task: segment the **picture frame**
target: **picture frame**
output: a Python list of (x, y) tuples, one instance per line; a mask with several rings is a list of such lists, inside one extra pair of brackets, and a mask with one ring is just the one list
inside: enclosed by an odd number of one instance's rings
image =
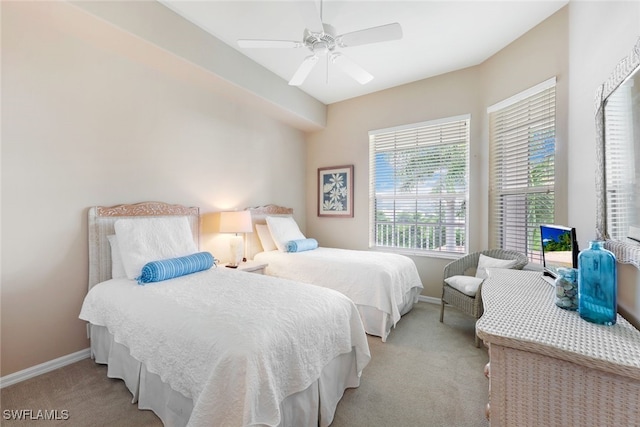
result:
[(353, 200), (353, 191), (354, 183), (353, 172), (354, 168), (353, 165), (338, 166), (318, 168), (318, 217), (354, 217)]

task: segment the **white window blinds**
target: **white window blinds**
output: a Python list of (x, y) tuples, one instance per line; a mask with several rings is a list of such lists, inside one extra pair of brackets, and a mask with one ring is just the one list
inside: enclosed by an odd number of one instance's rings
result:
[(411, 250), (465, 253), (467, 241), (467, 197), (469, 131), (470, 115), (456, 117), (369, 132), (370, 146), (370, 246)]
[(515, 97), (489, 108), (490, 134), (490, 186), (489, 190), (490, 206), (490, 247), (514, 250), (527, 254), (531, 261), (540, 261), (540, 224), (554, 224), (555, 146), (555, 77)]

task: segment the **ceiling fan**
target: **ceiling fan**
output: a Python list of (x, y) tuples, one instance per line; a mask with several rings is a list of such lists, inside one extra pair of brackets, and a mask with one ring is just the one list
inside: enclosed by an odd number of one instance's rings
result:
[(306, 57), (298, 68), (288, 83), (293, 86), (301, 86), (322, 55), (327, 57), (327, 64), (334, 64), (348, 75), (361, 84), (365, 84), (372, 80), (373, 76), (349, 58), (336, 49), (394, 40), (402, 39), (402, 29), (399, 23), (393, 23), (364, 29), (342, 34), (338, 34), (333, 26), (322, 22), (322, 0), (320, 4), (320, 13), (318, 13), (315, 2), (303, 1), (298, 1), (301, 13), (308, 27), (303, 32), (302, 41), (281, 40), (239, 39), (237, 44), (242, 48), (308, 48), (313, 54)]

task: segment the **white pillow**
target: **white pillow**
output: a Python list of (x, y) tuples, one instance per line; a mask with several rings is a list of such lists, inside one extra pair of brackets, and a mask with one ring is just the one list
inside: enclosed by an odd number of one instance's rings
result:
[(134, 279), (141, 275), (142, 267), (149, 262), (189, 255), (198, 251), (194, 241), (187, 217), (164, 217), (162, 218), (142, 218), (117, 220), (114, 225), (121, 256), (126, 275), (130, 279)]
[(271, 235), (276, 246), (281, 252), (286, 252), (286, 243), (293, 240), (305, 239), (306, 238), (301, 232), (293, 217), (266, 217), (266, 221)]
[(506, 260), (489, 257), (482, 254), (480, 254), (478, 265), (475, 276), (476, 277), (484, 279), (488, 277), (486, 270), (486, 268), (504, 268), (506, 269), (514, 267), (518, 261), (516, 260)]
[(255, 226), (263, 251), (271, 251), (277, 249), (276, 245), (270, 233), (269, 228), (267, 224), (256, 224)]
[(127, 278), (126, 274), (122, 260), (119, 247), (118, 242), (116, 235), (107, 235), (111, 250), (112, 274), (112, 279)]
[(484, 279), (476, 277), (463, 275), (459, 275), (446, 278), (445, 281), (448, 285), (471, 297), (475, 297), (475, 296), (480, 285)]

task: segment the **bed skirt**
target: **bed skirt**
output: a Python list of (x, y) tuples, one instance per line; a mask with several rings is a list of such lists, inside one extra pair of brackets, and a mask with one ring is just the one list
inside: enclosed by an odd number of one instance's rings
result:
[[(193, 401), (176, 391), (161, 380), (160, 376), (148, 371), (143, 363), (133, 358), (127, 347), (116, 342), (106, 327), (90, 325), (91, 337), (91, 356), (97, 364), (107, 364), (107, 377), (122, 379), (132, 395), (132, 403), (137, 403), (140, 410), (152, 410), (161, 420), (166, 427), (181, 427), (187, 425), (193, 408)], [(322, 371), (319, 378), (306, 389), (288, 396), (280, 405), (282, 417), (279, 426), (329, 426), (333, 420), (336, 408), (346, 388), (358, 387), (360, 378), (357, 374), (355, 358), (355, 351), (341, 355), (332, 360)]]
[[(381, 337), (383, 342), (385, 342), (394, 324), (391, 314), (382, 311), (375, 307), (360, 305), (356, 305), (366, 333), (370, 335)], [(398, 310), (401, 316), (409, 312), (418, 300), (421, 289), (417, 288), (412, 288), (404, 295), (403, 300), (398, 306)]]

